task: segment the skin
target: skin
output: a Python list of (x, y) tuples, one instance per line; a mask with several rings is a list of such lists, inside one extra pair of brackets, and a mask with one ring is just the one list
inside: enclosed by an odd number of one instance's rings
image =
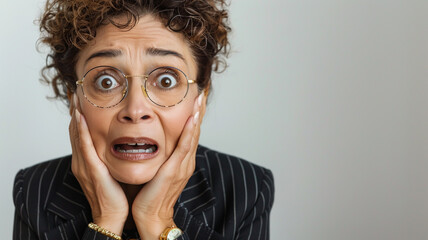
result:
[[(141, 78), (128, 79), (129, 89), (127, 97), (115, 107), (106, 109), (98, 108), (89, 103), (84, 97), (80, 86), (70, 101), (70, 109), (72, 116), (69, 128), (73, 154), (72, 161), (72, 170), (79, 182), (90, 204), (94, 223), (120, 235), (125, 227), (136, 227), (142, 239), (158, 239), (162, 231), (173, 224), (173, 207), (195, 168), (195, 157), (200, 131), (200, 126), (205, 110), (205, 95), (198, 93), (197, 84), (191, 84), (186, 98), (179, 104), (170, 108), (159, 107), (151, 102), (141, 91)], [(121, 30), (110, 24), (99, 28), (95, 39), (79, 53), (76, 65), (76, 74), (80, 79), (92, 66), (109, 65), (119, 68), (128, 75), (137, 75), (146, 74), (153, 69), (160, 66), (172, 66), (181, 69), (191, 80), (197, 77), (197, 64), (189, 46), (181, 34), (169, 31), (158, 19), (149, 14), (141, 17), (135, 27), (128, 31)], [(121, 137), (144, 137), (154, 139), (158, 145), (158, 154), (152, 158), (130, 161), (117, 158), (112, 154), (111, 149), (114, 140)], [(178, 53), (182, 57), (172, 54), (155, 54), (147, 50), (156, 48)], [(121, 54), (93, 57), (95, 53), (113, 51)]]

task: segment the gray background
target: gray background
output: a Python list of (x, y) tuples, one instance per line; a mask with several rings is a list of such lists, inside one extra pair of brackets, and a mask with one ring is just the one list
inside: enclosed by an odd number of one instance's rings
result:
[[(428, 80), (428, 1), (406, 0), (304, 0), (296, 1), (274, 0), (267, 1), (247, 0), (235, 0), (231, 7), (233, 53), (229, 61), (230, 66), (225, 73), (214, 77), (214, 90), (203, 127), (201, 143), (221, 151), (236, 155), (272, 169), (275, 177), (276, 189), (275, 203), (271, 219), (271, 239), (341, 239), (428, 239)], [(42, 1), (27, 0), (15, 1), (0, 0), (0, 72), (1, 76), (0, 99), (0, 186), (2, 190), (1, 204), (0, 231), (4, 239), (10, 239), (13, 220), (12, 188), (14, 175), (19, 169), (42, 161), (70, 153), (67, 128), (69, 119), (67, 110), (60, 102), (50, 102), (44, 97), (51, 92), (38, 82), (39, 72), (44, 62), (44, 55), (34, 50), (39, 28), (33, 23), (43, 5)]]

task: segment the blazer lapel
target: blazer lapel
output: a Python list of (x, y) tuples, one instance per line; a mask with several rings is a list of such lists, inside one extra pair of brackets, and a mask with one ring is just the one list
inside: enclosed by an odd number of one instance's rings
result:
[(88, 222), (92, 220), (89, 204), (77, 180), (71, 172), (71, 156), (68, 156), (66, 167), (61, 168), (57, 178), (53, 181), (58, 183), (54, 186), (52, 186), (52, 191), (51, 196), (46, 196), (50, 199), (46, 209), (47, 211), (59, 217), (63, 221), (55, 221), (57, 225), (42, 233), (43, 239), (49, 240), (68, 239), (80, 239), (82, 234), (87, 226)]
[(215, 202), (215, 197), (209, 184), (206, 175), (206, 169), (202, 168), (197, 168), (188, 182), (186, 186), (180, 196), (177, 202), (179, 207), (183, 207), (189, 209), (189, 213), (195, 215), (212, 206)]
[[(190, 238), (193, 239), (197, 237), (202, 237), (205, 239), (219, 239), (222, 237), (206, 224), (200, 216), (202, 212), (213, 207), (216, 201), (216, 200), (211, 187), (208, 181), (208, 172), (204, 167), (199, 165), (202, 161), (197, 160), (196, 169), (179, 198), (175, 206), (174, 216), (174, 220), (178, 227), (187, 232)], [(197, 234), (194, 236), (191, 234)]]
[(90, 213), (90, 207), (88, 202), (77, 180), (71, 171), (71, 162), (70, 160), (69, 165), (66, 169), (63, 174), (63, 178), (61, 182), (58, 186), (55, 193), (52, 197), (50, 202), (47, 207), (47, 210), (57, 215), (65, 220), (74, 218), (82, 213), (82, 211)]

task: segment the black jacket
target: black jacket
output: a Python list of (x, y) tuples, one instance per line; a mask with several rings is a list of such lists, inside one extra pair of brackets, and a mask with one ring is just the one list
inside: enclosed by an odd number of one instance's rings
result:
[[(271, 171), (238, 158), (198, 146), (195, 171), (176, 203), (174, 214), (174, 222), (186, 233), (179, 239), (269, 239), (269, 215), (272, 207), (274, 195), (274, 183)], [(94, 231), (87, 227), (88, 223), (92, 220), (90, 207), (76, 179), (71, 171), (71, 155), (41, 163), (20, 171), (16, 176), (13, 194), (15, 206), (15, 216), (13, 234), (13, 240), (30, 239), (63, 240), (80, 239), (111, 239)], [(134, 231), (124, 231), (122, 239), (138, 238), (138, 233)]]

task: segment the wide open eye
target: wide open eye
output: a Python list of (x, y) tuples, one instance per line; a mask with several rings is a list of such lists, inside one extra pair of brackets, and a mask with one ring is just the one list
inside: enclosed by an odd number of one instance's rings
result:
[(154, 86), (159, 88), (165, 90), (173, 89), (179, 82), (179, 78), (178, 80), (177, 77), (172, 71), (168, 70), (157, 76), (156, 77), (155, 81), (153, 84)]
[(122, 101), (125, 97), (127, 93), (127, 89), (128, 85), (127, 83), (126, 76), (118, 69), (113, 67), (107, 66), (99, 66), (91, 69), (83, 76), (82, 80), (83, 84), (82, 86), (82, 90), (85, 96), (89, 102), (98, 107), (105, 108), (112, 107), (116, 105)]
[(146, 93), (149, 99), (156, 104), (161, 106), (168, 107), (172, 106), (178, 103), (186, 96), (188, 88), (188, 83), (186, 75), (180, 70), (176, 68), (172, 67), (159, 67), (150, 72), (146, 80), (145, 85), (146, 89)]
[(111, 75), (105, 74), (103, 74), (96, 78), (94, 83), (96, 88), (97, 88), (102, 91), (108, 91), (113, 89), (119, 86), (119, 84), (117, 80), (113, 77)]

